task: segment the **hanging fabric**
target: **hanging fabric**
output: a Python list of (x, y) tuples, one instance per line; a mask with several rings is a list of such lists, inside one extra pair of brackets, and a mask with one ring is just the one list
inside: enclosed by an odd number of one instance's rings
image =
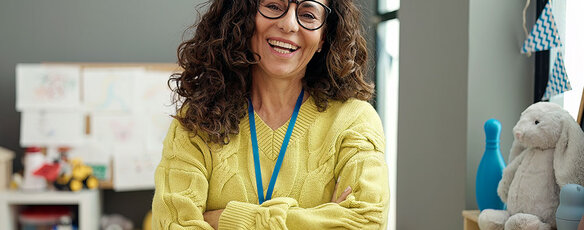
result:
[[(527, 37), (521, 50), (521, 53), (526, 53), (529, 57), (533, 51), (534, 52), (548, 50), (557, 50), (554, 62), (542, 100), (549, 100), (552, 96), (557, 95), (572, 89), (568, 76), (567, 76), (563, 58), (562, 50), (560, 49), (563, 45), (560, 38), (555, 19), (552, 12), (551, 0), (546, 3), (546, 4), (541, 14), (535, 24), (531, 32)], [(525, 24), (525, 12), (529, 5), (530, 0), (528, 0), (523, 13), (524, 31), (526, 31)]]
[(541, 51), (562, 46), (562, 45), (557, 27), (554, 17), (552, 13), (551, 3), (549, 1), (545, 7), (535, 24), (531, 32), (527, 38), (521, 50), (521, 53), (526, 53), (531, 56), (531, 52)]
[(551, 96), (557, 95), (567, 91), (572, 90), (570, 82), (567, 76), (563, 58), (562, 52), (558, 50), (554, 64), (551, 71), (544, 96), (543, 95), (542, 100), (547, 100), (551, 98)]

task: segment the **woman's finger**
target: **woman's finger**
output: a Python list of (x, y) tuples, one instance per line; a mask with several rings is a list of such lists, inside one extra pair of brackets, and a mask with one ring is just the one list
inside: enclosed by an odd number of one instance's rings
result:
[(337, 193), (338, 187), (339, 186), (338, 183), (335, 185), (335, 188), (333, 194), (331, 198), (331, 202), (336, 202), (336, 199), (335, 198)]
[(352, 192), (352, 188), (349, 186), (348, 186), (339, 197), (336, 201), (336, 203), (340, 203), (346, 199), (348, 195)]

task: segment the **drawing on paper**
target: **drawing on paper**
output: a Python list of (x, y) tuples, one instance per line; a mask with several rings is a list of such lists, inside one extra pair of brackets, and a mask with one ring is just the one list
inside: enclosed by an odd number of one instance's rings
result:
[(114, 151), (114, 183), (113, 181), (114, 190), (119, 191), (149, 189), (154, 188), (154, 174), (158, 162), (160, 162), (161, 154), (144, 153), (142, 149), (137, 149), (119, 148)]
[(84, 102), (87, 108), (91, 111), (130, 112), (132, 108), (134, 93), (134, 81), (137, 76), (143, 75), (144, 71), (143, 69), (128, 68), (118, 69), (94, 69), (88, 68), (83, 71), (84, 89)]
[(99, 115), (95, 114), (91, 116), (91, 134), (98, 142), (103, 144), (106, 146), (111, 146), (115, 145), (120, 146), (133, 146), (142, 148), (144, 136), (142, 121), (144, 119), (130, 115)]
[(80, 104), (80, 81), (79, 68), (74, 66), (45, 66), (38, 64), (19, 64), (16, 69), (17, 87), (17, 109), (21, 111), (25, 109), (52, 109), (77, 108)]
[(167, 84), (167, 82), (171, 74), (170, 72), (162, 72), (150, 71), (136, 80), (136, 84), (138, 92), (137, 95), (137, 107), (142, 111), (158, 114), (163, 114), (167, 115), (174, 114), (174, 108), (171, 104), (172, 93)]
[(84, 134), (84, 120), (83, 115), (79, 112), (50, 112), (40, 110), (42, 111), (24, 111), (21, 115), (21, 146), (42, 145), (77, 145), (83, 142)]

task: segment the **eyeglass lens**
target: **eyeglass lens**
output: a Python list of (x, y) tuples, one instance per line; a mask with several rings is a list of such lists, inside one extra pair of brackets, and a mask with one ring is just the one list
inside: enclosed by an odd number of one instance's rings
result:
[[(313, 1), (302, 1), (297, 5), (296, 12), (296, 16), (298, 21), (300, 25), (308, 29), (316, 29), (320, 27), (324, 24), (326, 16), (326, 10), (323, 4)], [(274, 19), (283, 16), (287, 12), (289, 5), (289, 0), (260, 0), (259, 9), (260, 13), (265, 17)]]

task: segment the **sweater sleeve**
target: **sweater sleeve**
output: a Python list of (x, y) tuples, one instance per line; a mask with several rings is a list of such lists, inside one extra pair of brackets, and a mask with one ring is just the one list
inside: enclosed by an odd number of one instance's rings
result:
[(344, 190), (347, 186), (351, 186), (353, 190), (346, 200), (340, 203), (327, 203), (311, 208), (301, 208), (293, 198), (283, 197), (274, 198), (260, 205), (234, 201), (230, 201), (219, 219), (219, 229), (380, 229), (385, 228), (387, 221), (387, 215), (389, 196), (389, 188), (386, 163), (383, 154), (384, 142), (382, 127), (377, 114), (375, 113), (370, 117), (366, 116), (355, 124), (341, 133), (336, 144), (337, 152), (337, 163), (334, 170), (335, 176), (338, 180), (339, 190)]
[(189, 132), (182, 127), (177, 120), (173, 120), (165, 140), (162, 159), (155, 172), (155, 191), (152, 206), (153, 229), (213, 229), (209, 224), (204, 221), (203, 214), (206, 209), (206, 205), (209, 173), (211, 170), (210, 153), (203, 140), (199, 137), (189, 137)]

